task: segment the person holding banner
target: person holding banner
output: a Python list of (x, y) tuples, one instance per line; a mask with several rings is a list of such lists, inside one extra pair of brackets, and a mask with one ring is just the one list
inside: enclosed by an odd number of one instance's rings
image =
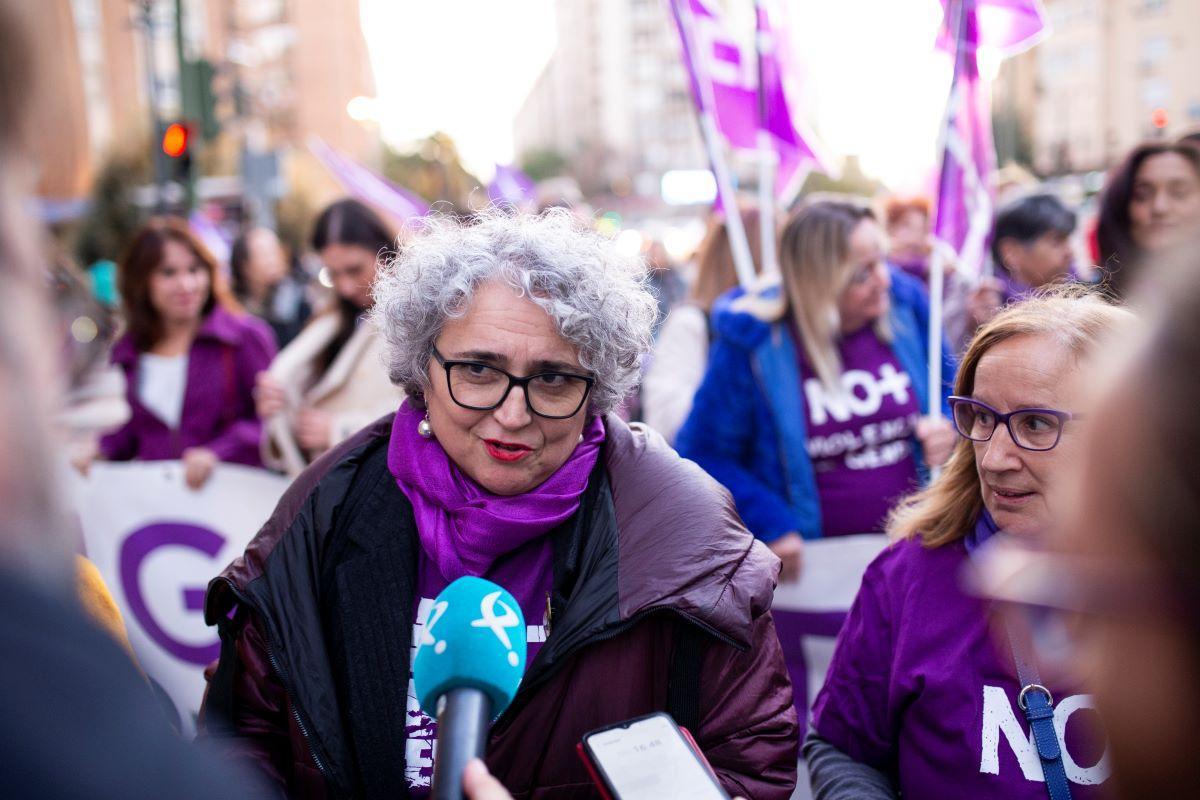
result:
[(813, 707), (813, 726), (804, 750), (817, 800), (849, 798), (920, 797), (1029, 798), (1062, 797), (1085, 798), (1097, 797), (1109, 771), (1091, 700), (1056, 675), (1039, 678), (1024, 636), (1012, 628), (1006, 636), (992, 636), (987, 605), (963, 591), (961, 574), (975, 551), (999, 532), (1036, 544), (1071, 501), (1062, 482), (1079, 464), (1079, 441), (1088, 423), (1081, 408), (1088, 395), (1081, 364), (1133, 317), (1080, 286), (1068, 286), (1008, 308), (979, 330), (963, 358), (951, 404), (959, 440), (941, 475), (927, 488), (905, 500), (889, 517), (888, 533), (895, 541), (870, 565), (839, 637), (825, 683)]
[(1200, 145), (1187, 139), (1172, 143), (1152, 142), (1135, 147), (1110, 175), (1100, 205), (1097, 235), (1105, 282), (1117, 296), (1126, 296), (1144, 260), (1165, 253), (1200, 230)]
[(109, 461), (181, 459), (189, 487), (199, 488), (207, 481), (218, 460), (258, 466), (261, 425), (255, 414), (252, 393), (256, 374), (267, 367), (277, 348), (268, 325), (242, 311), (226, 287), (214, 258), (181, 219), (161, 218), (150, 221), (136, 234), (118, 269), (126, 331), (114, 346), (111, 360), (123, 370), (131, 416), (121, 428), (100, 439), (100, 454)]
[(785, 225), (780, 250), (782, 281), (751, 291), (736, 289), (716, 303), (712, 320), (717, 333), (704, 379), (676, 443), (681, 454), (696, 461), (730, 490), (748, 527), (784, 559), (784, 580), (798, 577), (802, 539), (879, 531), (893, 503), (919, 485), (928, 465), (940, 465), (949, 454), (954, 436), (948, 423), (922, 419), (929, 393), (942, 390), (927, 385), (927, 296), (916, 279), (886, 267), (881, 229), (870, 209), (845, 201), (825, 199), (806, 205)]
[(316, 219), (310, 242), (323, 262), (334, 292), (334, 305), (311, 320), (308, 326), (284, 349), (266, 371), (258, 376), (255, 392), (258, 415), (267, 423), (261, 451), (266, 465), (296, 475), (306, 464), (374, 419), (394, 409), (400, 395), (390, 383), (382, 364), (382, 341), (376, 328), (365, 318), (373, 304), (371, 292), (379, 261), (395, 252), (397, 236), (373, 210), (357, 200), (347, 199), (330, 204)]
[(299, 476), (249, 548), (209, 586), (205, 617), (221, 631), (222, 655), (212, 669), (203, 712), (207, 731), (230, 734), (229, 749), (294, 796), (391, 798), (427, 794), (433, 770), (436, 723), (420, 705), (409, 678), (412, 649), (437, 642), (436, 596), (451, 582), (468, 574), (494, 581), (514, 594), (527, 623), (529, 668), (514, 701), (490, 729), (489, 767), (518, 797), (575, 798), (591, 786), (575, 748), (585, 732), (662, 709), (691, 731), (727, 791), (764, 800), (787, 800), (794, 789), (799, 735), (791, 688), (769, 609), (779, 562), (744, 529), (723, 489), (646, 428), (629, 426), (612, 412), (635, 386), (656, 311), (642, 264), (563, 209), (538, 216), (483, 212), (470, 224), (435, 216), (379, 276), (372, 319), (386, 340), (389, 374), (408, 394), (398, 410), (341, 444)]
[[(709, 223), (707, 232), (696, 253), (696, 274), (685, 302), (676, 305), (662, 324), (642, 386), (642, 411), (644, 421), (672, 444), (691, 407), (693, 397), (704, 376), (710, 344), (714, 335), (711, 316), (713, 304), (719, 297), (739, 284), (726, 224), (722, 216), (714, 216)], [(744, 228), (749, 231), (758, 230), (758, 213), (756, 209), (746, 209), (741, 212)], [(747, 237), (757, 273), (761, 262), (760, 237)]]

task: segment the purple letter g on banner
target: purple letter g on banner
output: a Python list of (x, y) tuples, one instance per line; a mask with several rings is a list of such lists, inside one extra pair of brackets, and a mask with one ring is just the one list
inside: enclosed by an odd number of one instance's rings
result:
[[(159, 547), (178, 546), (190, 548), (214, 559), (226, 542), (223, 536), (209, 529), (188, 523), (164, 522), (151, 524), (130, 534), (122, 545), (119, 558), (119, 571), (121, 583), (131, 613), (149, 637), (159, 646), (177, 658), (189, 663), (206, 666), (218, 657), (220, 649), (219, 640), (214, 637), (213, 643), (198, 646), (180, 642), (169, 635), (153, 617), (141, 592), (139, 577), (144, 560)], [(194, 612), (203, 611), (204, 587), (184, 587), (181, 600), (186, 610)]]

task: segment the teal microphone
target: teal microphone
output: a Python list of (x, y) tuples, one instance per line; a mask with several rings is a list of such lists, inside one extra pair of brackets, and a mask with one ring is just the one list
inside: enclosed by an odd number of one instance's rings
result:
[(512, 702), (524, 674), (526, 658), (526, 626), (520, 606), (509, 592), (491, 581), (469, 576), (456, 579), (438, 595), (421, 630), (413, 665), (413, 677), (417, 698), (425, 714), (438, 720), (438, 736), (431, 795), (434, 800), (462, 800), (462, 772), (470, 758), (484, 756), (489, 725)]

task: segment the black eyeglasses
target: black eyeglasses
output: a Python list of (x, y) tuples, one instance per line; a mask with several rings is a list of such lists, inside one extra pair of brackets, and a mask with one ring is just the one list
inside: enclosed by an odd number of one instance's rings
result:
[(503, 404), (514, 386), (519, 386), (523, 390), (528, 408), (535, 415), (550, 419), (564, 419), (572, 417), (582, 408), (595, 381), (594, 377), (562, 372), (543, 372), (524, 377), (518, 377), (494, 366), (482, 362), (461, 360), (447, 360), (434, 347), (432, 354), (439, 364), (445, 369), (448, 389), (452, 400), (461, 407), (478, 411), (492, 410)]
[(1053, 449), (1059, 442), (1065, 422), (1082, 419), (1080, 415), (1053, 409), (1039, 408), (1021, 408), (1005, 414), (982, 402), (966, 397), (952, 396), (948, 399), (952, 409), (954, 427), (961, 436), (972, 441), (982, 442), (989, 441), (1000, 424), (1005, 425), (1014, 443), (1024, 449), (1034, 451), (1045, 451)]

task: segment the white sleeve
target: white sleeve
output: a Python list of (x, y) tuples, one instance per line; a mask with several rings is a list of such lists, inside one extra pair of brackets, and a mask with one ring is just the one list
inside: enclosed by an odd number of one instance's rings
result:
[(644, 376), (642, 392), (642, 409), (644, 421), (672, 444), (676, 434), (690, 412), (694, 394), (701, 384), (706, 369), (708, 353), (708, 325), (705, 313), (695, 306), (681, 305), (672, 310), (661, 330), (648, 368)]

